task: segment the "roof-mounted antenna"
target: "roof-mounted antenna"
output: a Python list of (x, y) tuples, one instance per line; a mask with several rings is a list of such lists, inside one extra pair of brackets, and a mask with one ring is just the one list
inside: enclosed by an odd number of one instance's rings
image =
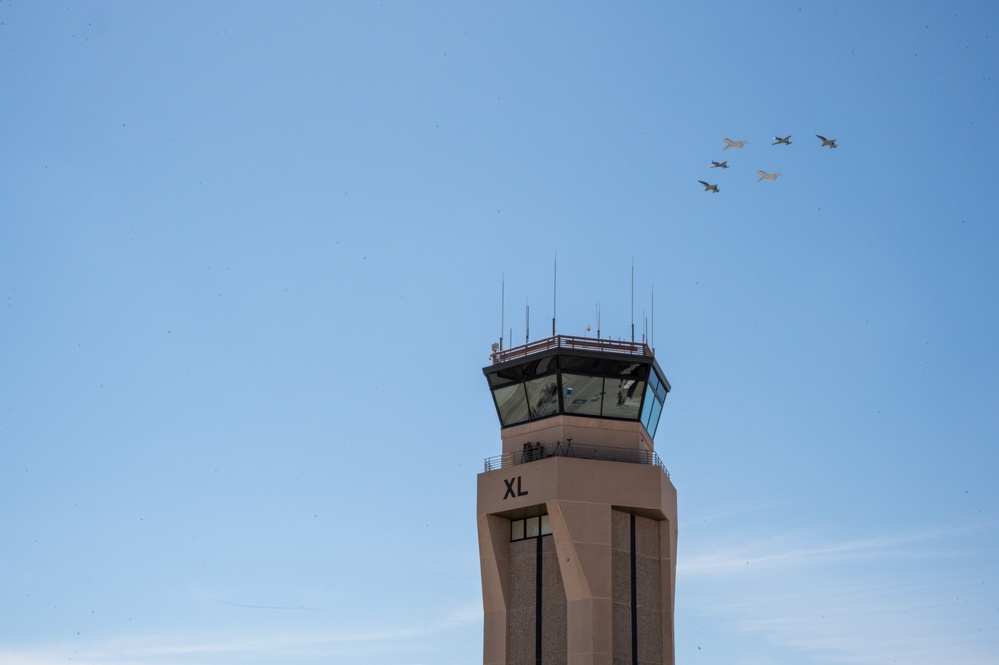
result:
[(503, 274), (501, 284), (501, 329), (499, 349), (501, 352), (503, 349), (503, 344), (504, 340), (503, 337), (505, 329), (505, 274)]
[(526, 319), (525, 342), (526, 345), (529, 341), (529, 319), (530, 315), (529, 310), (529, 303), (525, 298), (526, 314)]
[(596, 305), (596, 321), (597, 333), (596, 338), (599, 340), (601, 336), (600, 311), (600, 306), (598, 302)]
[(651, 323), (649, 344), (654, 353), (655, 348), (654, 339), (654, 286), (653, 284), (651, 294)]
[(632, 260), (631, 275), (631, 340), (633, 344), (635, 340), (634, 310), (634, 263)]
[(556, 252), (554, 262), (553, 285), (553, 306), (552, 329), (552, 336), (556, 336), (556, 322), (557, 300), (557, 254)]

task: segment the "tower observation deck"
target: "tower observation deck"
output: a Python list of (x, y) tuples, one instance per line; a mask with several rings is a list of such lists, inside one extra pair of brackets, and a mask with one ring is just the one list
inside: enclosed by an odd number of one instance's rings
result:
[(477, 509), (484, 610), (484, 665), (673, 665), (673, 616), (676, 544), (676, 491), (653, 445), (665, 398), (671, 388), (648, 345), (640, 343), (557, 335), (492, 354), (490, 366), (483, 368), (501, 426), (501, 454), (488, 458), (478, 479)]

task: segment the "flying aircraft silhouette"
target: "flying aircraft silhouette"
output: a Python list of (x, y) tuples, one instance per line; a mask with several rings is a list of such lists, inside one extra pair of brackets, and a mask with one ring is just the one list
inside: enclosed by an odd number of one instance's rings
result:
[(697, 180), (700, 184), (704, 185), (706, 191), (710, 191), (714, 193), (718, 193), (719, 189), (717, 184), (710, 184), (701, 180)]
[(778, 172), (772, 173), (767, 173), (761, 170), (758, 170), (757, 173), (761, 176), (757, 182), (760, 182), (764, 180), (775, 180), (783, 174)]
[(741, 148), (748, 142), (747, 140), (739, 141), (733, 141), (727, 138), (722, 139), (727, 144), (723, 150), (731, 148)]
[(836, 143), (836, 139), (827, 139), (820, 135), (816, 135), (822, 142), (821, 147), (829, 146), (831, 149), (837, 147)]
[(783, 144), (789, 145), (793, 142), (790, 141), (791, 135), (782, 138), (777, 136), (774, 137), (775, 141), (772, 145), (776, 145)]
[(718, 162), (714, 161), (711, 162), (712, 166), (709, 168), (721, 168), (725, 169), (729, 168), (727, 161)]

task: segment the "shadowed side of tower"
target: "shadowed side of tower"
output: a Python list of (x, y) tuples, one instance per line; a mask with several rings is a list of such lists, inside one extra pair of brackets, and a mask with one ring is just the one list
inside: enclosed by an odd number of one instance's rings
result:
[(484, 369), (501, 424), (502, 454), (486, 460), (484, 472), (478, 476), (477, 512), (484, 608), (484, 665), (673, 665), (673, 619), (676, 545), (676, 492), (654, 448), (653, 439), (669, 385), (646, 344), (563, 336), (554, 337), (493, 354), (493, 363)]

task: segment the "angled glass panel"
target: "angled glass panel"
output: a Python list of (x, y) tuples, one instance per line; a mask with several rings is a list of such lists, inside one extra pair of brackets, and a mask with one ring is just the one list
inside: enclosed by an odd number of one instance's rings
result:
[[(657, 396), (662, 403), (666, 398), (667, 390), (665, 383), (656, 376), (655, 388)], [(654, 377), (656, 372), (653, 372)]]
[(617, 364), (614, 374), (618, 376), (635, 378), (636, 379), (647, 379), (648, 373), (649, 365), (644, 363), (636, 363), (622, 362)]
[(595, 375), (603, 374), (599, 371), (602, 361), (598, 358), (579, 356), (563, 355), (560, 359), (560, 366), (563, 372), (581, 373)]
[(604, 378), (575, 374), (562, 374), (563, 396), (565, 412), (571, 414), (599, 416), (601, 412), (604, 382)]
[[(652, 435), (652, 430), (650, 427), (650, 418), (654, 403), (656, 402), (655, 391), (653, 382), (650, 382), (646, 389), (642, 407), (641, 420), (647, 431)], [(655, 376), (653, 372), (653, 379)]]
[(662, 403), (657, 399), (652, 400), (653, 404), (648, 426), (646, 424), (646, 429), (654, 439), (655, 435), (662, 410)]
[(563, 355), (560, 359), (560, 366), (563, 372), (567, 372), (594, 375), (630, 377), (638, 379), (645, 379), (648, 375), (649, 364), (632, 360), (627, 360)]
[(506, 426), (526, 421), (531, 417), (528, 409), (526, 392), (523, 384), (517, 383), (492, 390), (502, 426)]
[(524, 520), (515, 520), (511, 522), (511, 541), (516, 541), (524, 539), (525, 535), (525, 524)]
[(553, 355), (524, 363), (521, 367), (525, 379), (532, 379), (539, 376), (552, 373), (557, 369), (557, 356)]
[(523, 374), (522, 367), (518, 365), (499, 370), (496, 372), (492, 372), (486, 375), (491, 388), (494, 388), (515, 382), (519, 382), (523, 380)]
[(560, 412), (559, 405), (558, 383), (555, 374), (530, 381), (526, 383), (528, 404), (531, 418), (540, 418)]
[(644, 391), (645, 382), (631, 379), (606, 378), (604, 387), (605, 395), (602, 416), (638, 420), (640, 414), (641, 398)]

